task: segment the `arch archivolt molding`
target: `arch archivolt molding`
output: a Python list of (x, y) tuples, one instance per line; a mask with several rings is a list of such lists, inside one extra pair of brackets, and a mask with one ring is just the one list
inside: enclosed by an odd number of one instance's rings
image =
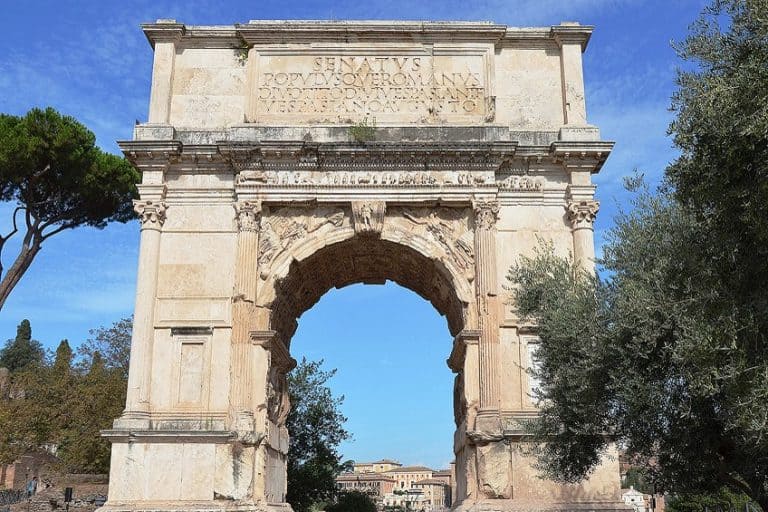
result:
[[(377, 201), (355, 201), (341, 205), (305, 204), (263, 207), (258, 251), (259, 285), (256, 301), (257, 306), (269, 308), (277, 297), (278, 283), (287, 277), (294, 262), (302, 262), (327, 247), (360, 237), (361, 243), (374, 244), (378, 241), (391, 243), (394, 250), (399, 246), (433, 262), (450, 285), (457, 299), (464, 304), (470, 305), (475, 301), (474, 280), (475, 274), (473, 213), (470, 205), (451, 207), (446, 206), (398, 205), (389, 206)], [(387, 279), (387, 269), (382, 267), (380, 281)]]

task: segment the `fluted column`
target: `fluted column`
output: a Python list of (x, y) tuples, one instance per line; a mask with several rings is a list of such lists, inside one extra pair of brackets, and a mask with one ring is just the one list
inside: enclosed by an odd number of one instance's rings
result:
[(141, 223), (141, 230), (136, 300), (135, 304), (130, 356), (131, 364), (129, 370), (125, 417), (130, 418), (140, 418), (148, 416), (150, 409), (149, 405), (151, 384), (152, 352), (154, 336), (154, 306), (156, 295), (161, 231), (166, 215), (166, 206), (164, 202), (156, 200), (140, 200), (133, 203)]
[[(231, 352), (232, 362), (230, 399), (236, 422), (250, 422), (252, 418), (254, 375), (253, 349), (250, 334), (253, 317), (258, 272), (257, 263), (261, 208), (260, 202), (239, 201), (234, 205), (237, 218), (238, 234), (233, 305), (232, 344)], [(250, 429), (253, 425), (241, 425), (242, 429)]]
[(499, 362), (498, 307), (496, 253), (496, 223), (500, 206), (494, 202), (483, 202), (474, 204), (475, 221), (476, 286), (478, 305), (478, 319), (480, 330), (479, 352), (480, 364), (480, 410), (498, 410), (500, 402)]
[(594, 272), (595, 268), (594, 230), (593, 226), (599, 207), (599, 202), (592, 199), (591, 200), (571, 201), (567, 206), (567, 216), (572, 225), (573, 241), (573, 253), (575, 263), (588, 272)]

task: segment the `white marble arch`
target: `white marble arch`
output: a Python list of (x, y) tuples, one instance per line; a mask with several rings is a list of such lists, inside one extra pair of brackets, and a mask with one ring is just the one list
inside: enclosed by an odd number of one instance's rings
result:
[[(519, 317), (504, 288), (507, 269), (544, 239), (587, 269), (594, 268), (593, 224), (599, 207), (592, 181), (613, 147), (587, 119), (581, 58), (594, 29), (574, 23), (527, 29), (480, 22), (382, 22), (257, 21), (229, 26), (189, 26), (168, 19), (142, 26), (154, 52), (148, 122), (136, 125), (133, 140), (118, 142), (125, 155), (143, 173), (136, 207), (141, 223), (141, 242), (126, 409), (104, 434), (112, 443), (109, 498), (103, 512), (174, 511), (287, 511), (285, 469), (288, 449), (286, 375), (291, 370), (290, 342), (298, 317), (332, 286), (392, 279), (430, 300), (447, 319), (453, 342), (447, 364), (457, 374), (454, 391), (456, 475), (454, 509), (477, 511), (620, 510), (618, 461), (608, 455), (586, 482), (570, 486), (540, 479), (524, 449), (528, 440), (521, 423), (538, 412), (527, 392), (530, 345), (536, 344), (536, 326)], [(334, 259), (354, 258), (355, 263), (339, 268)]]

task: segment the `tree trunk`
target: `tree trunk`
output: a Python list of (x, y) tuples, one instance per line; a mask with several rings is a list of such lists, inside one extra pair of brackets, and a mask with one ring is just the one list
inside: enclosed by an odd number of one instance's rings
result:
[(36, 234), (32, 236), (31, 243), (27, 242), (22, 244), (20, 251), (12, 265), (5, 274), (0, 282), (0, 309), (1, 311), (6, 300), (23, 275), (27, 270), (41, 247), (41, 242), (38, 235)]

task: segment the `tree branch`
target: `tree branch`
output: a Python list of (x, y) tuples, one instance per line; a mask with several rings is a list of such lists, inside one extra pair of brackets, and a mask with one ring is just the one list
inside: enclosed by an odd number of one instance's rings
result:
[(44, 234), (41, 231), (40, 236), (40, 243), (46, 240), (50, 237), (58, 233), (67, 229), (74, 228), (78, 226), (80, 222), (71, 222), (69, 223), (65, 223), (53, 230), (49, 232)]
[[(18, 232), (18, 227), (16, 217), (19, 210), (25, 209), (25, 206), (18, 206), (14, 211), (12, 215), (12, 221), (13, 229), (8, 235), (4, 236), (0, 236), (0, 251), (1, 251), (3, 244), (14, 235)], [(0, 269), (2, 268), (0, 265)]]
[(24, 209), (24, 206), (19, 206), (13, 211), (12, 218), (12, 222), (13, 228), (9, 234), (5, 236), (0, 236), (0, 277), (2, 277), (3, 268), (2, 259), (2, 251), (6, 242), (13, 236), (18, 232), (18, 227), (16, 217), (19, 210)]
[(735, 477), (725, 468), (725, 464), (721, 458), (719, 465), (719, 469), (718, 473), (720, 478), (723, 483), (734, 490), (740, 491), (742, 492), (751, 498), (757, 500), (758, 496), (750, 485), (740, 479)]
[(25, 243), (28, 244), (30, 239), (31, 239), (33, 227), (32, 220), (32, 215), (29, 209), (25, 209), (25, 222), (27, 227), (27, 231), (24, 238)]

